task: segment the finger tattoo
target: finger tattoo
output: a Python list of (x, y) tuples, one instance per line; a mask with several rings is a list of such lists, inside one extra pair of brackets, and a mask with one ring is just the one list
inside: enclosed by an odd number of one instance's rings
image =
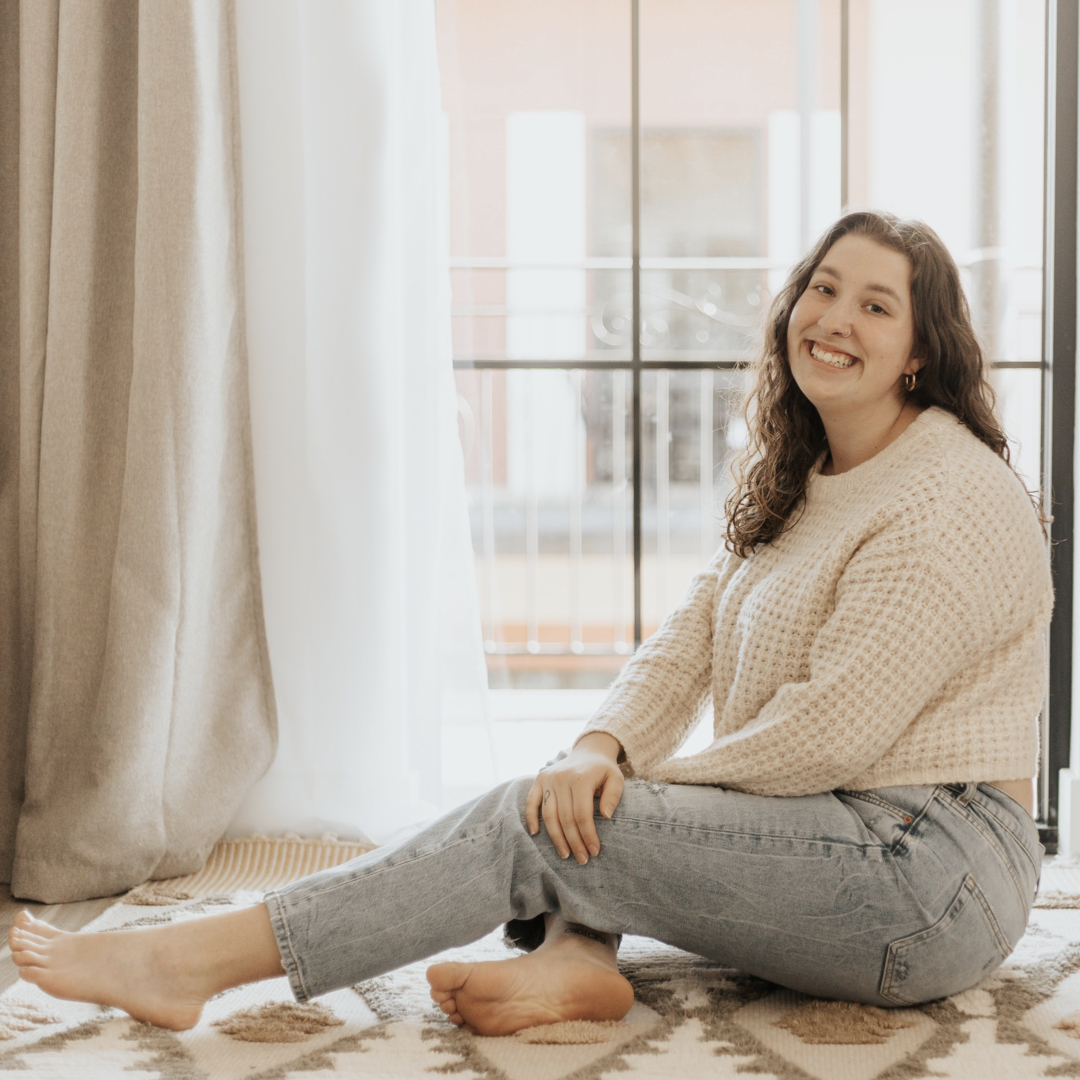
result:
[(548, 801), (551, 793), (549, 788), (544, 792), (543, 803), (545, 806)]

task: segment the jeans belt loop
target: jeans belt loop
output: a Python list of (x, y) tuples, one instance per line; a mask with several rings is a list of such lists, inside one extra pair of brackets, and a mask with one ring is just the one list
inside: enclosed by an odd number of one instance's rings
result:
[(961, 804), (966, 806), (974, 796), (978, 787), (978, 782), (971, 781), (964, 784), (962, 792), (957, 796), (958, 800)]

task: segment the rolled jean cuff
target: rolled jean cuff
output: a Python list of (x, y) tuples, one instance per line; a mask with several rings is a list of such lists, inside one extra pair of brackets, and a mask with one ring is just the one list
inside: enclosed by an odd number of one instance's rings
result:
[(281, 898), (275, 893), (267, 893), (263, 899), (268, 910), (273, 931), (283, 967), (296, 1001), (303, 1003), (311, 999), (303, 983), (298, 962), (288, 931)]

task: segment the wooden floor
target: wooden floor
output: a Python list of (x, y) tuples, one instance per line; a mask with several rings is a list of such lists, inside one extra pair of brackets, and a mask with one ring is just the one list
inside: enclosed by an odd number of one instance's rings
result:
[(7, 934), (15, 916), (20, 910), (27, 909), (36, 917), (43, 920), (60, 929), (71, 931), (80, 929), (101, 914), (117, 901), (118, 897), (98, 899), (75, 903), (50, 905), (13, 900), (8, 884), (0, 884), (0, 966), (0, 993), (18, 980), (18, 973), (7, 944)]

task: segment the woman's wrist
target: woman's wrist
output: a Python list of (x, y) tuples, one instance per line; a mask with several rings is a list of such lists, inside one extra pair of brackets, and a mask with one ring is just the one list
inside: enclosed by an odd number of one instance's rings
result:
[(614, 763), (617, 763), (624, 748), (618, 739), (606, 732), (598, 731), (591, 731), (581, 736), (574, 745), (573, 749), (581, 749), (600, 754)]

